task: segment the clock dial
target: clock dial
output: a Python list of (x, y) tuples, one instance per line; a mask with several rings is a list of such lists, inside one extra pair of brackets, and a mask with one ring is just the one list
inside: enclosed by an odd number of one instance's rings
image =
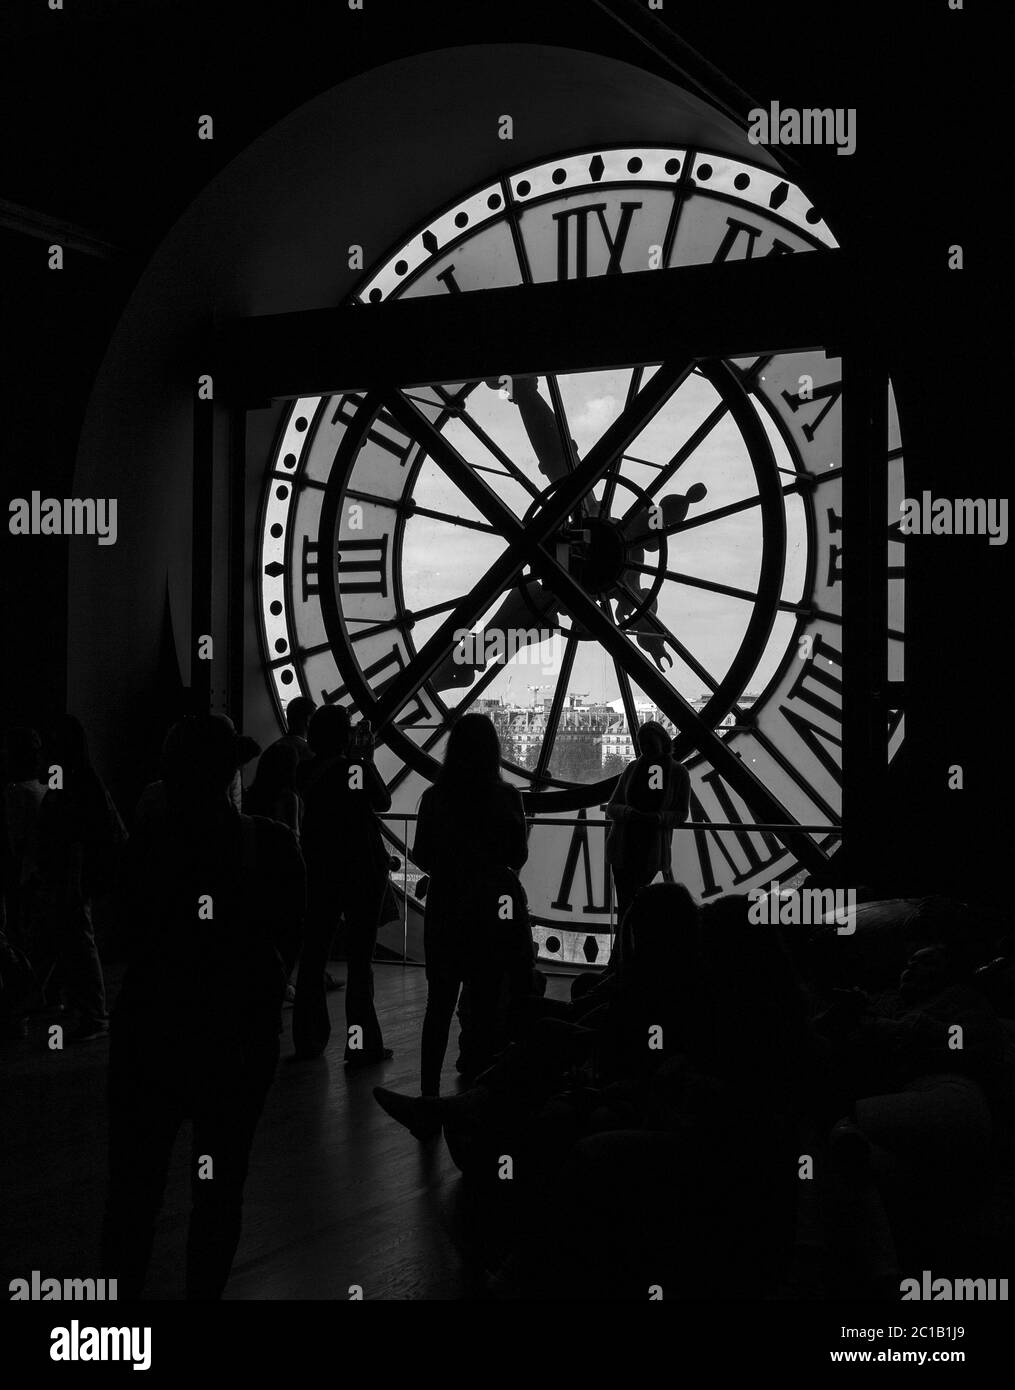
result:
[[(440, 383), (417, 388), (297, 400), (282, 423), (265, 482), (258, 570), (265, 669), (278, 712), (297, 692), (359, 710), (381, 731), (377, 762), (400, 812), (411, 814), (439, 767), (448, 729), (466, 708), (490, 713), (502, 738), (506, 776), (523, 790), (535, 826), (525, 878), (542, 953), (582, 962), (599, 951), (611, 909), (601, 809), (631, 748), (630, 730), (649, 716), (665, 721), (691, 774), (694, 829), (674, 835), (674, 874), (703, 899), (820, 867), (836, 847), (841, 806), (843, 515), (840, 362), (820, 350), (736, 360), (622, 364), (610, 371)], [(803, 192), (775, 174), (730, 159), (687, 150), (647, 149), (584, 152), (511, 174), (474, 192), (421, 227), (367, 276), (356, 297), (364, 302), (787, 254), (820, 253), (835, 240)], [(896, 523), (903, 490), (902, 438), (892, 401), (884, 465), (890, 680), (902, 677), (904, 544)], [(901, 714), (892, 716), (890, 752), (902, 742)], [(746, 829), (760, 819), (793, 827), (779, 832)]]

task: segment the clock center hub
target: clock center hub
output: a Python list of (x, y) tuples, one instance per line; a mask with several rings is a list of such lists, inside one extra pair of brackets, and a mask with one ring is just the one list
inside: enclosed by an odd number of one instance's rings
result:
[(583, 519), (580, 526), (568, 529), (561, 536), (569, 545), (569, 568), (572, 575), (590, 594), (601, 594), (611, 589), (621, 577), (625, 568), (625, 545), (618, 523), (605, 518), (589, 517)]

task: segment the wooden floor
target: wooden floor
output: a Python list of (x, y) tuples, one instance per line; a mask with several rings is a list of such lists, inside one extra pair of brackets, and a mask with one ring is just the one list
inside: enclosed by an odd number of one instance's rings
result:
[[(451, 1215), (458, 1175), (442, 1142), (422, 1146), (378, 1108), (370, 1092), (376, 1083), (418, 1095), (419, 1038), (427, 988), (419, 967), (375, 966), (377, 1008), (386, 1042), (396, 1053), (390, 1062), (349, 1074), (343, 1066), (344, 992), (331, 993), (332, 1040), (324, 1057), (314, 1062), (292, 1061), (291, 1010), (285, 1010), (282, 1060), (255, 1140), (246, 1192), (243, 1233), (225, 1298), (239, 1300), (348, 1299), (350, 1285), (362, 1285), (364, 1299), (455, 1300), (472, 1296), (451, 1233)], [(105, 1097), (106, 1041), (68, 1046), (62, 1053), (47, 1050), (47, 1019), (34, 1019), (28, 1041), (0, 1044), (0, 1288), (37, 1268), (45, 1278), (98, 1276), (98, 1240), (105, 1189)], [(189, 1132), (184, 1128), (177, 1141), (146, 1292), (151, 1299), (182, 1297), (184, 1245), (189, 1204)], [(455, 1030), (441, 1089), (455, 1090)], [(567, 980), (551, 980), (550, 992), (564, 998)], [(331, 972), (341, 979), (345, 967), (333, 961)]]

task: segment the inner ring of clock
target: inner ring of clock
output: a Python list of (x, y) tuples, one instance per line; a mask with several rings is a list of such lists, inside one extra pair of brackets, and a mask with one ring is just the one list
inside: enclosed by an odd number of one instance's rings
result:
[[(693, 527), (709, 509), (696, 507), (706, 494), (705, 484), (697, 481), (680, 493), (640, 487), (622, 474), (618, 457), (544, 544), (616, 628), (626, 630), (634, 644), (661, 672), (667, 673), (685, 645), (653, 610), (656, 596), (674, 573), (666, 548), (672, 535), (681, 535), (685, 518)], [(724, 674), (713, 681), (698, 717), (714, 726), (730, 711), (758, 663), (776, 616), (786, 557), (786, 522), (781, 478), (766, 431), (748, 395), (748, 378), (731, 363), (712, 359), (700, 361), (695, 372), (714, 388), (744, 446), (757, 491), (760, 555), (750, 612)], [(430, 749), (438, 739), (436, 731), (421, 744), (413, 737), (409, 720), (382, 718), (375, 708), (391, 675), (380, 684), (361, 666), (354, 635), (348, 635), (335, 574), (320, 586), (321, 609), (334, 659), (345, 682), (348, 697), (381, 731), (382, 740), (414, 769), (433, 779), (441, 765)], [(345, 491), (359, 451), (383, 405), (376, 394), (363, 396), (342, 442), (324, 492), (318, 530), (318, 546), (339, 552)], [(580, 618), (571, 616), (555, 594), (523, 562), (510, 586), (534, 621), (524, 626), (555, 630), (566, 640), (593, 640)], [(549, 775), (524, 795), (528, 807), (548, 813), (565, 812), (609, 796), (616, 778), (576, 786)], [(443, 684), (423, 679), (415, 711), (430, 703), (445, 729), (455, 721), (455, 706), (442, 700)], [(618, 531), (609, 515), (617, 486), (635, 499)], [(682, 760), (695, 754), (694, 734), (684, 730), (674, 739), (674, 756)], [(411, 495), (428, 453), (420, 448), (403, 482)], [(559, 478), (529, 502), (523, 521), (531, 520), (546, 503)], [(398, 667), (413, 661), (417, 648), (410, 642)], [(525, 770), (505, 761), (508, 772), (531, 778)], [(455, 663), (450, 644), (441, 671)], [(623, 547), (623, 561), (617, 566), (617, 544)], [(471, 676), (468, 666), (453, 668)], [(637, 672), (627, 674), (637, 684)]]

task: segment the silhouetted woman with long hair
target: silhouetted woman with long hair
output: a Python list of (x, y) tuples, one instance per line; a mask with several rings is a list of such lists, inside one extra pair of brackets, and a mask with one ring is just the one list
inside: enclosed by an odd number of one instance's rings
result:
[(243, 808), (246, 814), (263, 816), (286, 825), (299, 840), (302, 818), (302, 804), (296, 790), (296, 774), (300, 759), (298, 749), (292, 744), (279, 740), (264, 750), (260, 757), (253, 783), (244, 793)]
[(532, 944), (524, 896), (517, 875), (527, 858), (526, 832), (521, 794), (501, 779), (499, 738), (491, 721), (481, 714), (466, 714), (452, 728), (440, 777), (421, 799), (412, 860), (430, 875), (424, 931), (428, 997), (422, 1037), (421, 1091), (426, 1096), (437, 1096), (452, 1017), (463, 983), (468, 992), (462, 1056), (472, 1073), (488, 1063), (498, 1042), (498, 1019), (531, 984)]

